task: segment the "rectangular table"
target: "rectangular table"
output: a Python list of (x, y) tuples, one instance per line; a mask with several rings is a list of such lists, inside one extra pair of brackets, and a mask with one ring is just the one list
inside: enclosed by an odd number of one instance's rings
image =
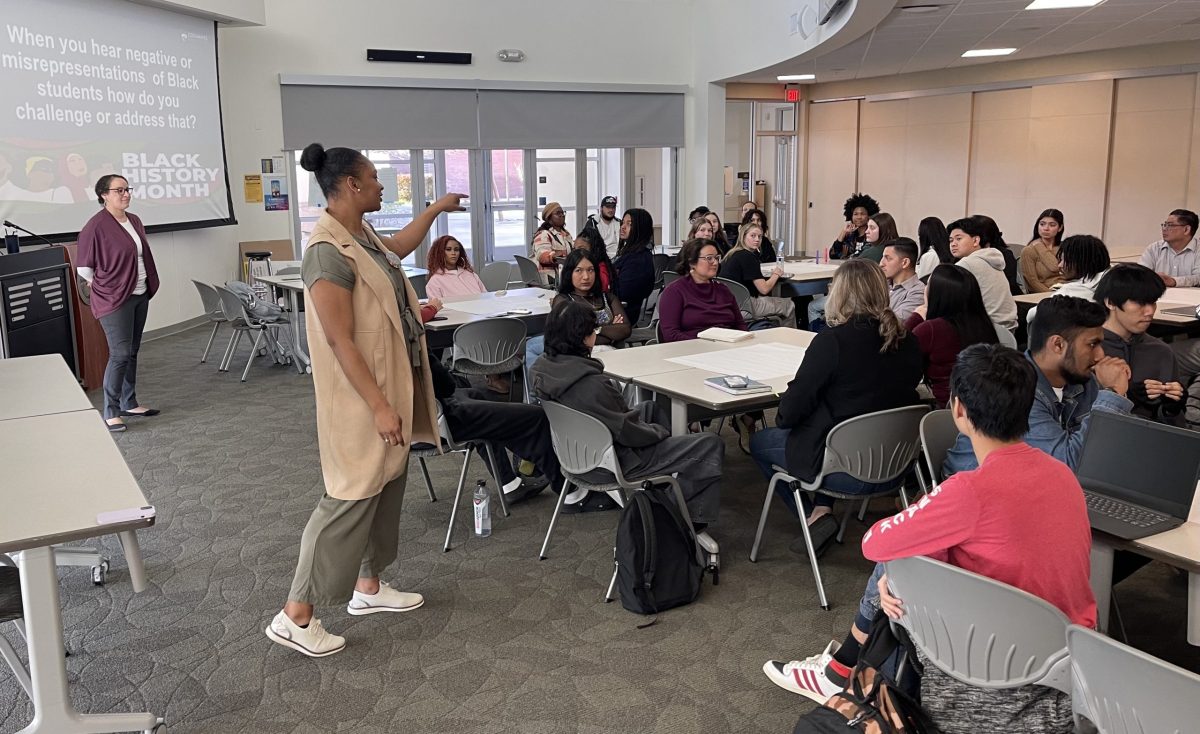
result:
[[(425, 324), (428, 349), (438, 349), (450, 346), (454, 329), (466, 323), (501, 316), (512, 316), (525, 322), (530, 336), (540, 334), (544, 326), (544, 321), (550, 310), (550, 303), (556, 293), (552, 290), (537, 288), (518, 288), (505, 291), (489, 292), (466, 296), (456, 296), (443, 299), (443, 309), (438, 313), (439, 319)], [(509, 307), (529, 309), (530, 314), (508, 314)], [(470, 310), (455, 308), (455, 304), (467, 304)]]
[(311, 359), (303, 346), (300, 324), (301, 319), (299, 309), (299, 295), (305, 286), (299, 273), (286, 275), (256, 276), (255, 280), (283, 289), (287, 293), (293, 336), (292, 350), (297, 360), (296, 365), (299, 373), (311, 373)]
[[(1194, 324), (1197, 320), (1194, 316), (1190, 318), (1186, 316), (1164, 313), (1165, 310), (1189, 305), (1194, 306), (1200, 305), (1200, 287), (1176, 287), (1167, 289), (1158, 302), (1154, 323), (1159, 324), (1177, 326)], [(1047, 293), (1025, 294), (1014, 296), (1014, 301), (1020, 306), (1024, 306), (1023, 311), (1056, 294), (1052, 291)]]
[(671, 435), (686, 435), (688, 431), (687, 420), (687, 406), (694, 405), (719, 413), (766, 408), (776, 404), (800, 364), (788, 365), (789, 374), (763, 381), (772, 386), (772, 391), (748, 395), (732, 395), (705, 385), (704, 379), (722, 374), (667, 361), (674, 357), (695, 355), (707, 352), (731, 350), (756, 344), (781, 344), (806, 348), (815, 336), (813, 332), (781, 328), (753, 332), (750, 339), (734, 343), (711, 342), (700, 339), (662, 344), (604, 353), (596, 356), (605, 364), (605, 373), (622, 380), (631, 380), (638, 388), (666, 395), (671, 401)]
[[(783, 268), (787, 278), (779, 280), (780, 293), (786, 296), (820, 295), (825, 293), (834, 274), (844, 260), (818, 262), (814, 260), (784, 261)], [(768, 276), (776, 264), (762, 263), (762, 274)]]
[[(53, 544), (118, 533), (128, 557), (132, 576), (136, 565), (141, 577), (141, 557), (134, 530), (154, 524), (153, 518), (98, 524), (97, 514), (145, 506), (147, 501), (99, 416), (93, 409), (0, 421), (0, 443), (6, 450), (4, 511), (0, 515), (0, 554), (21, 551), (21, 583), (36, 719), (22, 732), (56, 734), (138, 731), (152, 728), (158, 719), (151, 713), (87, 715), (76, 713), (70, 700), (64, 655), (64, 640)], [(71, 446), (73, 461), (62, 461), (62, 446)]]
[(89, 410), (93, 408), (75, 376), (59, 354), (0, 359), (0, 420), (6, 420), (58, 413)]

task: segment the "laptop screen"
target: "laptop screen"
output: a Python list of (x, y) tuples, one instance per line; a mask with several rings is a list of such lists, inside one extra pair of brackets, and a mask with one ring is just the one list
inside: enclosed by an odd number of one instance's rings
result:
[(1200, 475), (1200, 433), (1125, 415), (1096, 411), (1091, 413), (1088, 430), (1077, 473), (1081, 486), (1091, 491), (1141, 505), (1183, 519), (1187, 519)]

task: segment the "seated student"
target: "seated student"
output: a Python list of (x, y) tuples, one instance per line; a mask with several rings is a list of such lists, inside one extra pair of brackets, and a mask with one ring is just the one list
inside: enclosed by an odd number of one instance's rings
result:
[(881, 212), (872, 216), (868, 221), (865, 237), (867, 243), (858, 256), (879, 263), (886, 245), (898, 239), (898, 231), (893, 217), (887, 213)]
[(631, 480), (657, 475), (676, 473), (692, 522), (700, 528), (717, 521), (725, 445), (716, 434), (706, 432), (685, 436), (672, 436), (663, 423), (654, 421), (656, 407), (653, 401), (644, 402), (634, 409), (629, 408), (621, 392), (603, 373), (603, 364), (589, 355), (595, 342), (597, 325), (594, 310), (583, 304), (571, 301), (555, 305), (546, 323), (545, 353), (531, 369), (532, 386), (539, 399), (557, 402), (595, 417), (604, 423), (612, 434), (618, 459), (625, 477)]
[[(1064, 239), (1059, 248), (1059, 266), (1065, 280), (1051, 290), (1054, 294), (1093, 300), (1096, 287), (1110, 266), (1110, 257), (1106, 246), (1099, 238), (1089, 235), (1074, 235)], [(1026, 313), (1026, 324), (1032, 324), (1038, 310), (1036, 305)]]
[(552, 308), (562, 302), (573, 301), (586, 305), (595, 311), (598, 327), (593, 352), (615, 349), (631, 334), (631, 328), (626, 318), (624, 308), (613, 292), (604, 293), (596, 276), (596, 268), (593, 262), (593, 252), (603, 251), (603, 247), (593, 250), (577, 248), (568, 255), (562, 266), (557, 293), (550, 304)]
[(756, 224), (762, 228), (762, 239), (758, 254), (761, 263), (766, 264), (775, 263), (782, 254), (777, 252), (773, 242), (768, 237), (769, 229), (765, 213), (755, 206), (748, 209), (746, 205), (742, 205), (742, 219), (740, 224), (729, 223), (725, 225), (727, 235), (736, 240), (740, 235), (740, 227), (749, 224)]
[(876, 200), (867, 194), (857, 193), (846, 199), (843, 210), (846, 221), (836, 240), (829, 248), (829, 259), (847, 259), (858, 256), (866, 245), (866, 231), (869, 219), (880, 212), (880, 206)]
[(1134, 405), (1132, 413), (1148, 419), (1174, 424), (1180, 423), (1183, 406), (1184, 388), (1178, 380), (1174, 353), (1166, 343), (1146, 333), (1153, 320), (1157, 301), (1166, 290), (1161, 278), (1149, 268), (1134, 264), (1118, 264), (1110, 269), (1096, 286), (1095, 301), (1107, 309), (1102, 348), (1107, 356), (1121, 359), (1129, 365), (1131, 375), (1128, 396)]
[(682, 341), (697, 338), (697, 333), (711, 327), (720, 327), (743, 330), (747, 327), (734, 296), (727, 286), (715, 280), (718, 272), (720, 259), (719, 249), (714, 241), (707, 239), (695, 239), (686, 243), (680, 253), (676, 270), (681, 276), (664, 288), (658, 302), (659, 324), (663, 342)]
[(904, 325), (916, 338), (924, 360), (924, 370), (926, 379), (938, 405), (945, 406), (949, 401), (951, 372), (961, 350), (974, 344), (995, 344), (999, 341), (996, 328), (987, 315), (977, 282), (970, 272), (960, 266), (945, 264), (936, 267), (931, 274), (925, 291), (926, 303), (914, 311)]
[(465, 249), (459, 241), (449, 234), (439, 237), (431, 244), (427, 260), (427, 266), (429, 273), (426, 284), (426, 292), (429, 297), (444, 298), (452, 296), (467, 296), (486, 292), (486, 288), (471, 266)]
[(702, 216), (712, 225), (713, 231), (713, 239), (720, 250), (723, 257), (730, 250), (732, 246), (727, 237), (719, 216), (715, 211), (710, 210)]
[(632, 326), (636, 326), (641, 315), (643, 305), (653, 289), (656, 277), (653, 259), (653, 219), (649, 212), (640, 208), (626, 210), (621, 221), (618, 254), (614, 262), (615, 279), (613, 286), (626, 306), (627, 319)]
[(989, 216), (976, 214), (969, 218), (979, 225), (983, 233), (981, 247), (998, 249), (1004, 260), (1004, 273), (1012, 295), (1019, 295), (1023, 293), (1018, 280), (1019, 267), (1017, 257), (1010, 246), (1006, 244), (995, 220)]
[[(1134, 405), (1127, 397), (1130, 381), (1130, 368), (1124, 360), (1104, 355), (1103, 348), (1103, 326), (1107, 315), (1105, 309), (1095, 302), (1067, 296), (1054, 296), (1040, 302), (1038, 317), (1030, 325), (1028, 360), (1036, 367), (1037, 385), (1034, 402), (1029, 417), (1029, 429), (1023, 440), (1066, 464), (1073, 470), (1077, 467), (1092, 412), (1101, 411), (1129, 414)], [(976, 462), (968, 437), (960, 433), (955, 445), (948, 451), (942, 472), (947, 475), (976, 468)]]
[[(1006, 347), (977, 345), (964, 349), (954, 370), (952, 412), (956, 426), (969, 440), (980, 468), (955, 475), (907, 510), (876, 523), (862, 538), (863, 556), (878, 563), (914, 556), (928, 556), (1022, 590), (1055, 605), (1072, 623), (1093, 628), (1098, 616), (1090, 582), (1091, 531), (1082, 489), (1069, 468), (1023, 442), (1038, 377), (1028, 361), (1017, 352)], [(1034, 686), (1013, 690), (990, 690), (962, 683), (926, 664), (921, 683), (922, 706), (942, 732), (1074, 732), (1070, 695), (1047, 687)], [(877, 581), (882, 610), (893, 620), (902, 616), (904, 603), (919, 604), (919, 598), (896, 599), (888, 590), (886, 574)]]
[[(832, 277), (827, 309), (829, 327), (817, 334), (807, 349), (799, 369), (781, 399), (776, 417), (777, 427), (757, 432), (750, 440), (750, 453), (765, 477), (773, 475), (772, 465), (782, 466), (799, 479), (810, 482), (818, 475), (823, 460), (825, 439), (834, 426), (847, 419), (868, 413), (917, 404), (916, 387), (921, 378), (922, 360), (915, 339), (907, 333), (888, 307), (887, 284), (879, 267), (867, 260), (855, 259), (841, 265)], [(827, 544), (836, 533), (838, 524), (830, 514), (834, 499), (818, 494), (811, 508), (806, 497), (804, 510), (815, 549)], [(883, 487), (855, 480), (844, 474), (835, 474), (825, 478), (825, 487), (850, 494), (880, 491)], [(777, 487), (784, 502), (796, 513), (793, 495), (782, 483)], [(797, 550), (805, 548), (801, 538)]]
[(540, 271), (552, 276), (556, 269), (556, 259), (564, 257), (572, 248), (573, 239), (565, 226), (566, 216), (562, 206), (557, 202), (549, 202), (544, 207), (541, 214), (542, 221), (531, 242), (531, 257), (538, 265)]
[(783, 273), (782, 268), (775, 264), (769, 277), (763, 277), (760, 251), (763, 232), (760, 226), (755, 224), (745, 224), (740, 228), (737, 243), (724, 257), (719, 270), (720, 277), (742, 284), (751, 294), (748, 309), (748, 321), (778, 317), (781, 327), (796, 328), (795, 304), (790, 298), (774, 297), (770, 295)]
[(458, 441), (476, 440), (490, 442), (497, 461), (496, 469), (500, 476), (494, 478), (504, 493), (507, 504), (517, 504), (535, 495), (545, 488), (545, 483), (524, 482), (514, 471), (505, 449), (522, 459), (534, 462), (556, 493), (563, 487), (563, 479), (558, 461), (553, 449), (548, 423), (544, 411), (538, 406), (521, 403), (501, 402), (487, 399), (453, 376), (439, 360), (430, 360), (434, 391), (441, 405), (451, 435)]
[(1035, 223), (1031, 239), (1021, 252), (1019, 267), (1028, 294), (1048, 292), (1055, 286), (1062, 282), (1063, 278), (1058, 262), (1058, 254), (1064, 232), (1064, 218), (1061, 211), (1052, 208), (1042, 211)]
[[(864, 555), (876, 561), (923, 553), (1022, 588), (1059, 606), (1073, 621), (1092, 627), (1096, 618), (1088, 580), (1090, 533), (1081, 489), (1070, 470), (1019, 440), (1029, 434), (1029, 416), (1036, 412), (1036, 383), (1041, 380), (1019, 353), (997, 345), (974, 345), (961, 352), (951, 378), (955, 397), (952, 407), (955, 422), (972, 446), (982, 469), (954, 476), (904, 513), (905, 525), (882, 520), (863, 539)], [(832, 640), (822, 653), (787, 663), (768, 661), (763, 670), (775, 684), (821, 703), (844, 686), (881, 603), (883, 566), (878, 563), (866, 587), (850, 632), (840, 645)], [(940, 527), (921, 521), (919, 533), (906, 525), (920, 513)], [(920, 551), (909, 551), (908, 543), (930, 543)], [(1021, 728), (986, 727), (986, 731), (1025, 731)]]
[(1017, 326), (1017, 309), (1005, 272), (1006, 261), (1001, 251), (987, 245), (988, 228), (974, 218), (963, 218), (950, 223), (947, 227), (950, 237), (950, 249), (958, 264), (972, 273), (978, 282), (985, 306), (992, 322), (1010, 331)]
[(601, 291), (607, 294), (614, 290), (615, 278), (615, 270), (605, 245), (603, 237), (598, 228), (589, 226), (584, 228), (576, 238), (574, 244), (575, 249), (583, 249), (592, 253), (589, 258), (595, 267)]
[(925, 295), (925, 286), (916, 275), (917, 253), (917, 245), (913, 240), (903, 237), (890, 242), (884, 247), (880, 262), (883, 271), (889, 282), (889, 296), (890, 308), (902, 323), (909, 318), (916, 309), (924, 303)]
[(927, 217), (922, 219), (918, 227), (918, 238), (921, 254), (917, 267), (917, 276), (926, 283), (930, 275), (939, 264), (953, 264), (955, 260), (949, 249), (949, 236), (943, 223), (938, 217)]

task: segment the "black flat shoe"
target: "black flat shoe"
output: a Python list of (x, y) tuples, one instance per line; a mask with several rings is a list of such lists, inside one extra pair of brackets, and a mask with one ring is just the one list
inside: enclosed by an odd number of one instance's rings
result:
[(538, 485), (523, 481), (519, 487), (511, 492), (504, 493), (505, 502), (509, 505), (515, 505), (523, 502), (538, 494), (548, 486), (548, 481)]
[(121, 417), (150, 417), (159, 415), (161, 411), (157, 409), (148, 409), (143, 412), (121, 411), (120, 414)]
[[(812, 523), (809, 527), (809, 532), (813, 545), (816, 557), (821, 558), (830, 547), (834, 544), (840, 525), (836, 519), (830, 514), (826, 514)], [(807, 555), (807, 548), (802, 534), (792, 542), (789, 549), (794, 553), (801, 555)]]
[(110, 424), (106, 423), (106, 427), (110, 433), (116, 433), (125, 432), (129, 427), (124, 423)]

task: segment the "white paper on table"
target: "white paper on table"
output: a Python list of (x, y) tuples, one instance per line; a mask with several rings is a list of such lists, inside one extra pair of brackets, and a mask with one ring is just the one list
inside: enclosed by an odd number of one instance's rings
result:
[(503, 313), (516, 309), (527, 309), (534, 313), (548, 313), (550, 297), (539, 298), (539, 297), (519, 296), (521, 297), (503, 297), (444, 302), (444, 308), (483, 316)]
[(793, 376), (803, 360), (806, 348), (783, 344), (756, 344), (731, 349), (670, 358), (667, 361), (724, 375), (741, 375), (760, 381), (786, 376)]

